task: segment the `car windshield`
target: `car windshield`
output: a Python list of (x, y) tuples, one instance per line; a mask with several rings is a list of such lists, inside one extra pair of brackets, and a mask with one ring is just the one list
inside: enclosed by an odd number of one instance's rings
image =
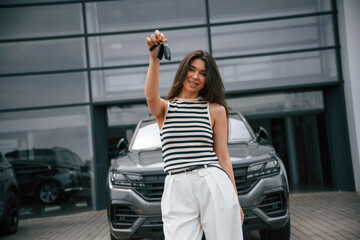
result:
[[(130, 150), (133, 151), (152, 150), (161, 148), (161, 143), (159, 130), (157, 122), (154, 120), (145, 120), (147, 121), (142, 121), (139, 127), (137, 133), (136, 131), (131, 147), (130, 145)], [(244, 121), (236, 114), (230, 116), (229, 121), (229, 136), (228, 143), (248, 142), (253, 140), (253, 137)]]
[(11, 161), (24, 160), (28, 160), (49, 161), (54, 159), (54, 153), (52, 150), (40, 149), (35, 150), (31, 149), (32, 150), (23, 150), (10, 152), (5, 155), (8, 160)]

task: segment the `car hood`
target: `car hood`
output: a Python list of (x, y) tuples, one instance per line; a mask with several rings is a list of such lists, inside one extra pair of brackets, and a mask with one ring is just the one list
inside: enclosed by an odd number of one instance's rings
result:
[[(124, 156), (118, 157), (111, 160), (111, 166), (110, 170), (124, 171), (129, 172), (135, 172), (158, 171), (163, 171), (164, 164), (162, 159), (161, 150), (150, 150), (152, 151), (129, 152)], [(243, 143), (229, 144), (228, 149), (232, 163), (238, 165), (244, 165), (244, 166), (269, 159), (275, 154), (273, 147), (269, 145), (262, 145), (256, 142), (252, 142), (248, 143)]]

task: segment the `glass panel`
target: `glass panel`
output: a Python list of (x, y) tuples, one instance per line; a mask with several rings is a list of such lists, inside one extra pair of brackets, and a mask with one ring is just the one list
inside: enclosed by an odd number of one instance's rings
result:
[(23, 107), (44, 106), (62, 104), (81, 103), (89, 101), (87, 73), (82, 72), (78, 72), (76, 73), (54, 74), (25, 76), (17, 77), (8, 77), (0, 78), (0, 109), (19, 108)]
[(83, 68), (86, 66), (85, 53), (84, 40), (79, 38), (73, 39), (50, 40), (42, 41), (22, 42), (4, 43), (0, 44), (0, 74), (42, 71), (73, 69)]
[(263, 22), (213, 27), (211, 27), (213, 52), (214, 57), (232, 56), (259, 53), (292, 50), (308, 48), (314, 48), (334, 45), (332, 18), (329, 14), (325, 16), (300, 18), (277, 21)]
[(300, 0), (302, 1), (294, 0), (242, 0), (243, 1), (235, 0), (224, 0), (220, 1), (216, 0), (209, 0), (210, 22), (213, 23), (242, 20), (249, 19), (255, 19), (273, 17), (308, 13), (312, 13), (331, 10), (331, 0)]
[[(93, 97), (93, 101), (104, 101), (124, 99), (144, 99), (144, 91), (146, 75), (147, 71), (147, 67), (140, 67), (138, 68), (128, 68), (113, 70), (98, 71), (94, 71), (91, 73)], [(172, 64), (170, 65), (164, 65), (160, 67), (160, 72), (159, 79), (160, 83), (159, 92), (161, 96), (166, 96), (173, 82), (176, 70), (177, 70), (178, 64)]]
[(80, 4), (70, 4), (66, 5), (46, 6), (7, 8), (0, 9), (0, 39), (21, 38), (35, 37), (52, 36), (83, 33), (82, 14)]
[(113, 106), (108, 108), (107, 113), (108, 125), (112, 127), (116, 126), (127, 125), (137, 125), (139, 121), (145, 118), (150, 115), (151, 117), (151, 114), (149, 108), (144, 104), (140, 104), (138, 105), (128, 105), (117, 107), (119, 106)]
[[(149, 55), (146, 43), (146, 38), (152, 34), (150, 33), (135, 33), (137, 34), (115, 35), (111, 36), (95, 37), (89, 38), (90, 54), (90, 61), (91, 67), (117, 66), (120, 65), (145, 64), (149, 62)], [(194, 29), (166, 31), (165, 34), (169, 41), (169, 45), (171, 50), (172, 60), (177, 61), (181, 60), (185, 55), (194, 50), (201, 49), (208, 51), (208, 45), (207, 32), (206, 28), (198, 28)]]
[(305, 91), (303, 92), (281, 92), (265, 94), (261, 94), (249, 96), (227, 99), (227, 103), (232, 112), (241, 112), (244, 116), (263, 114), (283, 113), (287, 113), (296, 111), (317, 110), (323, 110), (324, 108), (323, 94), (322, 91)]
[(243, 121), (235, 118), (229, 118), (228, 142), (232, 143), (235, 142), (248, 142), (252, 140), (253, 140), (253, 138), (248, 129)]
[(156, 121), (154, 120), (155, 121), (147, 122), (142, 122), (142, 123), (135, 136), (136, 136), (130, 147), (132, 151), (137, 151), (155, 149), (160, 149), (161, 147), (160, 134), (158, 125)]
[(74, 2), (74, 0), (1, 0), (0, 5), (11, 5), (22, 4), (39, 3), (46, 3), (67, 2)]
[[(21, 216), (56, 214), (60, 213), (64, 210), (74, 209), (79, 210), (91, 210), (93, 172), (91, 168), (93, 159), (90, 117), (89, 107), (74, 107), (43, 110), (0, 113), (0, 141), (8, 144), (0, 144), (0, 151), (10, 160), (16, 173), (20, 192), (20, 197), (22, 201), (20, 212)], [(74, 158), (80, 158), (81, 162), (75, 164)], [(68, 189), (64, 193), (59, 189)], [(71, 165), (67, 164), (71, 160)]]
[(187, 25), (206, 24), (205, 1), (201, 0), (184, 0), (180, 1), (176, 0), (169, 0), (165, 1), (161, 0), (154, 0), (150, 1), (146, 0), (140, 0), (136, 1), (114, 1), (94, 3), (90, 3), (86, 4), (87, 18), (87, 25), (89, 33), (105, 32), (122, 31), (144, 29), (160, 29), (166, 27), (189, 26)]
[(338, 79), (335, 54), (335, 50), (328, 50), (326, 51), (302, 52), (302, 53), (278, 55), (273, 55), (260, 57), (244, 58), (224, 60), (218, 60), (217, 63), (224, 82), (225, 88), (228, 91), (270, 88), (268, 87), (290, 86), (302, 84), (320, 83), (323, 82), (337, 81)]

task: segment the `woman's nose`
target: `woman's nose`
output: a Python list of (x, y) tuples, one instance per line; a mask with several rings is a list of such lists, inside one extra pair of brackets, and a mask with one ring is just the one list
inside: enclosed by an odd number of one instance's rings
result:
[(193, 79), (198, 79), (199, 77), (200, 72), (199, 74), (199, 72), (195, 72), (193, 76), (195, 78)]

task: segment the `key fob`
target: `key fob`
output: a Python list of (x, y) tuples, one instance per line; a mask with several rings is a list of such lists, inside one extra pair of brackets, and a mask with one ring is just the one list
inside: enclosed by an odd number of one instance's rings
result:
[(171, 55), (170, 48), (167, 43), (166, 41), (163, 45), (164, 45), (164, 51), (163, 49), (164, 53), (164, 56), (166, 60), (171, 60)]
[(160, 44), (158, 48), (157, 55), (157, 60), (162, 60), (164, 52), (164, 44)]

